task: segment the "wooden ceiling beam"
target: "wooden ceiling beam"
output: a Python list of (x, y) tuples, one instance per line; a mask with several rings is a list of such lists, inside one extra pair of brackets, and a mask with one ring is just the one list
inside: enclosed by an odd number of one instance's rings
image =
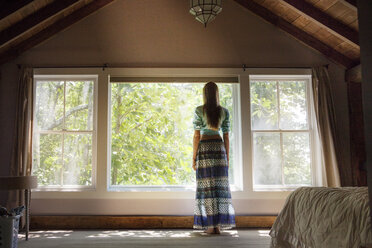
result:
[(343, 0), (354, 6), (355, 7), (357, 7), (357, 0)]
[(346, 25), (340, 22), (331, 16), (315, 7), (311, 4), (305, 1), (301, 0), (281, 0), (281, 2), (305, 15), (311, 19), (322, 25), (324, 27), (329, 31), (348, 40), (358, 46), (359, 46), (359, 36), (358, 32)]
[(347, 68), (351, 68), (360, 62), (358, 61), (354, 61), (345, 56), (334, 49), (315, 38), (309, 34), (280, 17), (275, 14), (262, 6), (251, 0), (233, 0), (255, 14), (261, 17), (270, 23), (278, 27), (291, 35), (295, 38), (316, 50), (335, 62)]
[(348, 82), (361, 83), (362, 81), (362, 75), (361, 68), (361, 64), (360, 64), (356, 66), (347, 70), (346, 69), (345, 76), (345, 81)]
[(49, 26), (43, 30), (35, 34), (31, 37), (21, 42), (8, 50), (7, 50), (0, 54), (0, 65), (18, 57), (22, 53), (31, 48), (37, 45), (63, 30), (91, 14), (115, 0), (95, 0), (60, 20)]
[(353, 10), (357, 11), (357, 4), (356, 0), (340, 0), (338, 1), (342, 3), (346, 6)]
[(46, 20), (51, 17), (63, 10), (67, 8), (79, 0), (65, 0), (63, 1), (56, 1), (50, 4), (30, 15), (23, 19), (17, 23), (4, 30), (0, 32), (0, 46), (4, 45), (4, 44), (23, 33)]
[(0, 20), (8, 16), (14, 12), (22, 8), (28, 4), (32, 2), (32, 0), (5, 0), (0, 2)]

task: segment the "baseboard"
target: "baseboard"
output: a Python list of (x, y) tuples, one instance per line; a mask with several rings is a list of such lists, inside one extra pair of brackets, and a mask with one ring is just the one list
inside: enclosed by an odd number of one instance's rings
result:
[[(30, 225), (31, 230), (69, 229), (169, 229), (192, 228), (193, 224), (193, 216), (31, 216)], [(237, 228), (270, 228), (273, 224), (277, 216), (236, 216), (236, 224)]]

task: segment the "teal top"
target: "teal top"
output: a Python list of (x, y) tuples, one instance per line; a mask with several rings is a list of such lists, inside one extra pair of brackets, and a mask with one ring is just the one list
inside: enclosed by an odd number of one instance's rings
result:
[(203, 114), (203, 105), (199, 106), (195, 109), (195, 110), (193, 122), (194, 130), (199, 130), (201, 131), (201, 135), (220, 135), (219, 131), (222, 130), (222, 133), (228, 133), (230, 129), (230, 125), (229, 114), (228, 110), (226, 108), (222, 107), (222, 112), (219, 124), (219, 126), (218, 130), (208, 128), (206, 115)]

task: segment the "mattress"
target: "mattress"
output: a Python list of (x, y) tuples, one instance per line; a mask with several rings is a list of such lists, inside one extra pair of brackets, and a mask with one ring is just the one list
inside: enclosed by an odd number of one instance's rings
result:
[(368, 244), (372, 244), (372, 236), (369, 210), (368, 187), (349, 187), (337, 188), (315, 187), (303, 187), (296, 190), (289, 195), (282, 210), (278, 216), (270, 232), (272, 239), (271, 247), (276, 248), (337, 248), (335, 247), (359, 248)]

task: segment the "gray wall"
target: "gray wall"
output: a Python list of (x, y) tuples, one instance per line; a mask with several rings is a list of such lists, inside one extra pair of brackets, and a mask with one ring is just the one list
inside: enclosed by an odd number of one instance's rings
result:
[(42, 66), (75, 65), (88, 65), (108, 63), (112, 65), (127, 67), (238, 67), (244, 64), (248, 66), (261, 67), (279, 66), (292, 67), (304, 66), (309, 67), (317, 65), (330, 64), (330, 75), (332, 82), (332, 89), (335, 100), (339, 139), (342, 144), (342, 153), (344, 162), (349, 163), (349, 126), (346, 87), (344, 80), (344, 68), (334, 64), (322, 55), (304, 45), (277, 28), (269, 24), (231, 0), (224, 1), (223, 10), (219, 16), (206, 28), (195, 20), (188, 12), (189, 0), (159, 0), (155, 1), (147, 0), (117, 0), (112, 4), (102, 9), (23, 54), (15, 60), (1, 66), (0, 103), (0, 156), (3, 162), (0, 171), (1, 175), (7, 175), (9, 170), (14, 122), (16, 88), (18, 71), (16, 64), (26, 64)]

